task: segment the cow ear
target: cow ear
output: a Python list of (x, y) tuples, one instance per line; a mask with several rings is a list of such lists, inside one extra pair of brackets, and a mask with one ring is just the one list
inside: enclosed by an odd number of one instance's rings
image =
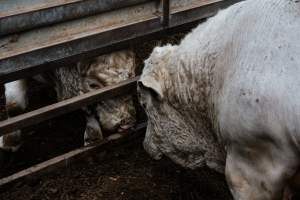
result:
[(150, 92), (152, 95), (154, 97), (160, 100), (164, 99), (163, 98), (163, 94), (162, 89), (160, 83), (153, 78), (148, 76), (146, 77), (141, 77), (141, 78), (138, 82), (138, 86), (142, 89), (150, 91)]

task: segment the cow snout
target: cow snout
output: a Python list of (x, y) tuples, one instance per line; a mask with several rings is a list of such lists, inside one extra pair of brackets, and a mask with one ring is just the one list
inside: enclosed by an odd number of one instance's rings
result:
[(19, 103), (14, 101), (11, 101), (6, 103), (6, 108), (9, 115), (10, 116), (15, 116), (23, 113), (25, 109), (24, 106), (20, 105)]
[(135, 122), (134, 118), (130, 117), (114, 117), (110, 118), (105, 119), (107, 120), (102, 120), (101, 127), (107, 132), (123, 132), (130, 129), (135, 126)]
[(118, 132), (123, 132), (130, 129), (134, 127), (136, 122), (135, 121), (133, 118), (129, 118), (127, 119), (122, 119), (119, 124), (118, 127)]

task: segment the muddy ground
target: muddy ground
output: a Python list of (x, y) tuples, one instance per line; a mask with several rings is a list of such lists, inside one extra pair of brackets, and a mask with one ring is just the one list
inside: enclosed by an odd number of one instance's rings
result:
[[(57, 200), (92, 200), (96, 199), (123, 200), (145, 200), (149, 199), (154, 200), (223, 200), (232, 199), (223, 176), (215, 172), (208, 169), (203, 169), (196, 171), (192, 171), (186, 170), (176, 165), (166, 158), (160, 161), (155, 161), (148, 156), (142, 147), (143, 134), (141, 136), (116, 148), (108, 150), (92, 157), (88, 162), (75, 164), (71, 166), (66, 170), (59, 170), (40, 179), (17, 183), (6, 189), (0, 192), (0, 200)], [(0, 177), (4, 177), (31, 166), (80, 147), (83, 145), (83, 135), (85, 123), (84, 116), (81, 111), (76, 111), (23, 130), (26, 134), (24, 143), (20, 150), (14, 156), (5, 167), (0, 169)], [(141, 72), (144, 59), (148, 57), (154, 46), (159, 46), (168, 43), (176, 44), (187, 32), (183, 32), (160, 40), (155, 39), (141, 45), (131, 47), (136, 53), (137, 69), (137, 73)], [(30, 110), (55, 102), (55, 93), (48, 88), (32, 87), (30, 94)], [(145, 116), (138, 110), (140, 121)], [(33, 81), (32, 86), (37, 85)]]
[(92, 200), (96, 199), (137, 200), (149, 199), (154, 200), (222, 200), (231, 199), (230, 195), (223, 176), (208, 169), (204, 169), (196, 171), (191, 171), (183, 169), (167, 159), (156, 161), (152, 160), (145, 152), (142, 147), (142, 137), (118, 147), (95, 156), (88, 163), (80, 163), (72, 166), (67, 170), (62, 170), (41, 179), (28, 183), (19, 183), (15, 185), (8, 190), (0, 194), (0, 199), (11, 200), (46, 200), (50, 199), (73, 200)]

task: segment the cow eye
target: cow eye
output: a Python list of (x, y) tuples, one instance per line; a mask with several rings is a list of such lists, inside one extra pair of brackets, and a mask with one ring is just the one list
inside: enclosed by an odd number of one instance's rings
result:
[(146, 103), (142, 103), (142, 106), (145, 110), (146, 108)]

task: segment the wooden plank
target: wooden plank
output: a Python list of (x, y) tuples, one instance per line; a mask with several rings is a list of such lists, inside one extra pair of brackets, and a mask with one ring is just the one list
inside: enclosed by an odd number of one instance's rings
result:
[(124, 94), (128, 94), (136, 92), (136, 82), (140, 77), (134, 77), (136, 78), (129, 79), (113, 86), (110, 86), (87, 93), (82, 95), (59, 102), (24, 114), (5, 120), (0, 122), (0, 136), (4, 135), (10, 132), (35, 124), (45, 121), (65, 113), (73, 111), (85, 106), (101, 101)]
[(147, 125), (146, 123), (141, 123), (133, 130), (126, 133), (121, 133), (122, 137), (116, 140), (110, 139), (105, 139), (100, 143), (94, 146), (83, 147), (69, 152), (65, 154), (61, 155), (49, 160), (33, 166), (27, 169), (21, 171), (10, 176), (0, 179), (0, 189), (4, 187), (22, 180), (31, 179), (36, 179), (48, 174), (56, 170), (67, 168), (71, 165), (77, 162), (87, 160), (91, 156), (95, 154), (105, 150), (109, 148), (112, 148), (130, 140), (137, 137), (141, 136), (144, 132)]

